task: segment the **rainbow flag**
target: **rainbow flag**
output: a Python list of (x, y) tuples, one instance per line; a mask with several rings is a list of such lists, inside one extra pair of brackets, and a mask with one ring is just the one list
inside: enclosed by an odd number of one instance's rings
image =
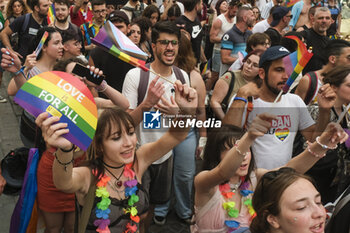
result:
[(285, 6), (289, 8), (294, 7), (292, 6), (301, 0), (286, 0), (285, 2)]
[(289, 78), (283, 88), (283, 93), (287, 93), (292, 84), (307, 64), (313, 55), (313, 53), (308, 52), (308, 51), (304, 43), (296, 36), (286, 36), (286, 38), (292, 39), (296, 41), (298, 45), (298, 49), (294, 52), (287, 56), (283, 58), (283, 61), (285, 65), (286, 72), (289, 76)]
[(49, 35), (49, 34), (46, 30), (42, 37), (35, 51), (36, 56), (38, 56), (45, 42)]
[(98, 34), (92, 39), (92, 43), (98, 46), (107, 52), (127, 63), (140, 68), (146, 71), (150, 71), (149, 70), (145, 65), (145, 61), (142, 60), (129, 55), (127, 53), (123, 52), (113, 44), (112, 40), (111, 40), (106, 31), (105, 27), (104, 27), (100, 29)]
[(51, 72), (45, 72), (35, 76), (27, 81), (16, 94), (14, 101), (31, 114), (36, 117), (41, 113), (46, 111), (52, 115), (60, 117), (60, 121), (68, 124), (69, 133), (63, 136), (83, 150), (87, 149), (91, 143), (94, 136), (97, 124), (97, 108), (93, 96), (85, 84), (72, 75), (64, 72), (53, 71)]
[(49, 8), (47, 16), (47, 19), (48, 25), (53, 24), (55, 20), (55, 9), (54, 4), (53, 2)]

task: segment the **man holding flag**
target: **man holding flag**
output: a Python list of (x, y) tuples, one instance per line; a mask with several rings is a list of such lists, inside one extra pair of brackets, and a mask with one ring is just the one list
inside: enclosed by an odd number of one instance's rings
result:
[(255, 141), (252, 147), (252, 151), (255, 156), (257, 167), (262, 168), (270, 169), (281, 166), (292, 158), (293, 144), (298, 129), (308, 141), (312, 142), (318, 134), (324, 130), (329, 120), (329, 112), (335, 101), (335, 94), (328, 84), (320, 88), (318, 98), (321, 107), (319, 120), (317, 124), (312, 120), (303, 101), (299, 96), (292, 94), (287, 94), (283, 95), (275, 101), (279, 94), (283, 89), (289, 77), (286, 72), (286, 67), (284, 63), (283, 58), (291, 54), (286, 48), (279, 46), (273, 46), (265, 51), (260, 60), (259, 65), (259, 76), (263, 81), (261, 88), (245, 88), (245, 85), (238, 91), (236, 99), (231, 106), (224, 119), (224, 123), (235, 124), (240, 127), (243, 125), (237, 123), (242, 121), (245, 111), (247, 100), (249, 96), (258, 96), (259, 98), (253, 100), (253, 108), (247, 118), (247, 125), (249, 126), (255, 117), (264, 112), (269, 112), (276, 115), (278, 119), (271, 122), (272, 126), (270, 130), (263, 136)]

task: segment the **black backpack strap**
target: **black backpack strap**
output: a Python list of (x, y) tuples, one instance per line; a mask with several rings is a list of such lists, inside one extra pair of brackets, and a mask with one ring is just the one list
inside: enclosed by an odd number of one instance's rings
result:
[(312, 100), (312, 98), (315, 94), (317, 90), (318, 80), (317, 75), (316, 77), (316, 72), (313, 71), (306, 74), (309, 76), (309, 87), (304, 100), (305, 104), (308, 105)]
[(24, 22), (21, 29), (21, 34), (24, 34), (29, 24), (30, 16), (31, 13), (26, 13), (28, 14), (25, 14)]
[(222, 102), (222, 107), (223, 105), (227, 107), (227, 103), (228, 105), (229, 98), (234, 87), (235, 79), (235, 77), (234, 72), (230, 71), (227, 71), (227, 72), (223, 74), (223, 76), (227, 74), (229, 72), (231, 76), (231, 80), (229, 85), (229, 89), (225, 97)]
[[(147, 72), (142, 69), (140, 69), (140, 77), (138, 89), (138, 101), (137, 106), (140, 105), (144, 98), (147, 90), (149, 79), (149, 73), (151, 72), (147, 71)], [(147, 63), (145, 66), (148, 68), (150, 68), (150, 63)]]
[(182, 84), (185, 84), (186, 83), (182, 72), (181, 69), (175, 66), (172, 67), (176, 77), (176, 79), (180, 80)]

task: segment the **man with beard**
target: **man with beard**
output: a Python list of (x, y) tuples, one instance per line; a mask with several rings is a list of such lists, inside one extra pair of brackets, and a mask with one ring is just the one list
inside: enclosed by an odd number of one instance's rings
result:
[(212, 70), (211, 77), (206, 82), (206, 89), (211, 90), (213, 85), (218, 78), (220, 69), (221, 61), (220, 49), (221, 47), (221, 39), (224, 33), (231, 29), (236, 22), (236, 18), (235, 18), (238, 8), (239, 0), (232, 0), (229, 4), (228, 10), (224, 14), (220, 14), (214, 21), (211, 28), (210, 33), (210, 42), (214, 44), (212, 60)]
[[(202, 8), (202, 0), (183, 0), (182, 2), (184, 6), (185, 11), (184, 14), (179, 17), (175, 20), (176, 24), (179, 25), (184, 26), (184, 29), (190, 34), (191, 38), (191, 40), (192, 48), (198, 63), (201, 61), (201, 56), (205, 57), (203, 49), (201, 46), (202, 40), (203, 34), (204, 36), (204, 30), (203, 32), (201, 24), (197, 16), (197, 14), (201, 12)], [(204, 57), (202, 60), (206, 60)]]
[[(82, 40), (82, 34), (78, 27), (74, 24), (70, 23), (68, 19), (69, 13), (69, 0), (56, 0), (54, 1), (55, 13), (55, 17), (56, 19), (54, 23), (54, 27), (61, 33), (62, 37), (66, 37), (66, 40), (63, 39), (63, 43), (67, 41), (66, 47), (73, 47), (81, 49), (83, 45)], [(76, 44), (76, 42), (80, 43), (80, 45)], [(75, 55), (78, 52), (74, 52)], [(67, 35), (67, 34), (71, 34), (72, 35)], [(65, 49), (67, 52), (66, 48)]]
[(18, 45), (18, 52), (23, 62), (26, 57), (31, 51), (29, 51), (33, 38), (37, 35), (38, 29), (42, 27), (47, 25), (47, 15), (50, 5), (49, 0), (33, 0), (28, 2), (29, 7), (31, 8), (32, 12), (17, 18), (7, 27), (1, 32), (1, 40), (4, 46), (8, 48), (13, 51), (12, 46), (11, 48), (10, 38), (12, 34), (17, 32), (19, 40)]
[(106, 4), (104, 0), (92, 0), (92, 5), (93, 17), (91, 21), (85, 23), (80, 26), (80, 29), (83, 35), (84, 44), (87, 55), (93, 48), (97, 47), (92, 43), (91, 39), (95, 37), (98, 33), (100, 28), (104, 25), (106, 17), (107, 12), (106, 8)]
[[(240, 88), (234, 101), (224, 119), (222, 123), (229, 124), (233, 124), (241, 128), (242, 119), (247, 119), (246, 125), (249, 126), (257, 115), (266, 112), (276, 115), (276, 119), (271, 122), (272, 127), (260, 138), (254, 141), (252, 147), (257, 167), (259, 168), (272, 169), (281, 166), (286, 163), (291, 159), (293, 147), (293, 143), (298, 129), (306, 139), (311, 143), (325, 128), (329, 121), (330, 111), (335, 102), (336, 96), (330, 85), (324, 85), (319, 89), (318, 100), (320, 108), (320, 112), (317, 125), (314, 123), (302, 99), (298, 96), (290, 93), (282, 95), (280, 99), (275, 103), (274, 102), (280, 92), (285, 84), (288, 78), (283, 60), (284, 57), (290, 54), (288, 50), (281, 46), (271, 46), (261, 57), (259, 63), (259, 76), (262, 81), (262, 86), (258, 89), (255, 83), (250, 83)], [(247, 118), (244, 116), (247, 99), (253, 97), (260, 97), (252, 100), (253, 108)]]
[(224, 34), (221, 40), (221, 59), (220, 76), (224, 74), (228, 69), (236, 60), (238, 57), (238, 52), (244, 52), (246, 48), (246, 42), (248, 38), (252, 33), (248, 28), (253, 26), (255, 22), (255, 17), (253, 12), (250, 7), (243, 6), (238, 9), (236, 19), (236, 24), (228, 31)]
[(70, 14), (71, 22), (77, 26), (80, 27), (80, 25), (81, 25), (92, 20), (93, 15), (92, 10), (90, 5), (89, 7), (89, 0), (76, 0), (74, 4), (70, 8)]
[[(140, 68), (131, 69), (126, 75), (123, 87), (123, 94), (129, 101), (131, 114), (137, 126), (142, 120), (143, 114), (153, 108), (154, 105), (157, 104), (161, 97), (166, 99), (171, 104), (173, 97), (173, 84), (158, 78), (154, 73), (158, 74), (173, 82), (181, 80), (189, 85), (189, 78), (185, 71), (173, 66), (173, 64), (178, 53), (180, 37), (180, 30), (173, 22), (167, 21), (157, 22), (152, 31), (152, 47), (155, 60), (150, 64), (150, 68), (153, 72), (143, 73)], [(173, 162), (172, 150), (163, 156), (163, 157), (152, 164), (144, 176), (142, 184), (145, 188), (149, 190), (151, 204), (164, 204), (170, 199), (172, 182)], [(145, 129), (142, 123), (136, 128), (136, 132), (140, 145), (147, 143), (156, 141), (166, 132), (166, 128), (152, 129)], [(167, 106), (169, 111), (174, 110), (164, 102), (162, 103)], [(158, 95), (154, 95), (154, 90), (158, 90)], [(157, 118), (157, 112), (152, 116)], [(144, 93), (139, 90), (143, 87)], [(143, 79), (148, 77), (150, 80)], [(159, 83), (155, 84), (156, 80)]]
[(269, 1), (264, 7), (261, 12), (261, 17), (264, 19), (266, 19), (270, 16), (271, 12), (271, 8), (275, 6), (280, 6), (283, 2), (283, 0), (271, 0), (273, 1)]
[(280, 45), (282, 37), (282, 35), (286, 32), (282, 31), (288, 26), (290, 19), (291, 21), (292, 16), (289, 8), (281, 6), (279, 6), (272, 12), (272, 16), (273, 20), (270, 25), (272, 27), (270, 27), (264, 32), (270, 37), (271, 41), (271, 46), (278, 45)]
[(326, 7), (320, 7), (315, 9), (314, 21), (311, 28), (299, 33), (303, 36), (307, 43), (308, 48), (312, 47), (313, 56), (303, 70), (303, 74), (313, 71), (321, 69), (323, 65), (327, 63), (327, 56), (325, 53), (327, 44), (330, 39), (327, 36), (327, 31), (332, 23), (332, 20), (330, 10)]

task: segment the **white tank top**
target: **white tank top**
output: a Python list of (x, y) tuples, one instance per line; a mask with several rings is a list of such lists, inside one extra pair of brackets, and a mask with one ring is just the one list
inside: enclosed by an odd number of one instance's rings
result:
[[(231, 29), (236, 22), (236, 18), (235, 16), (232, 23), (230, 23), (228, 22), (224, 14), (220, 14), (217, 18), (221, 20), (222, 24), (221, 28), (217, 36), (221, 38), (227, 31)], [(214, 46), (214, 50), (220, 50), (221, 48), (221, 43), (215, 43)]]

